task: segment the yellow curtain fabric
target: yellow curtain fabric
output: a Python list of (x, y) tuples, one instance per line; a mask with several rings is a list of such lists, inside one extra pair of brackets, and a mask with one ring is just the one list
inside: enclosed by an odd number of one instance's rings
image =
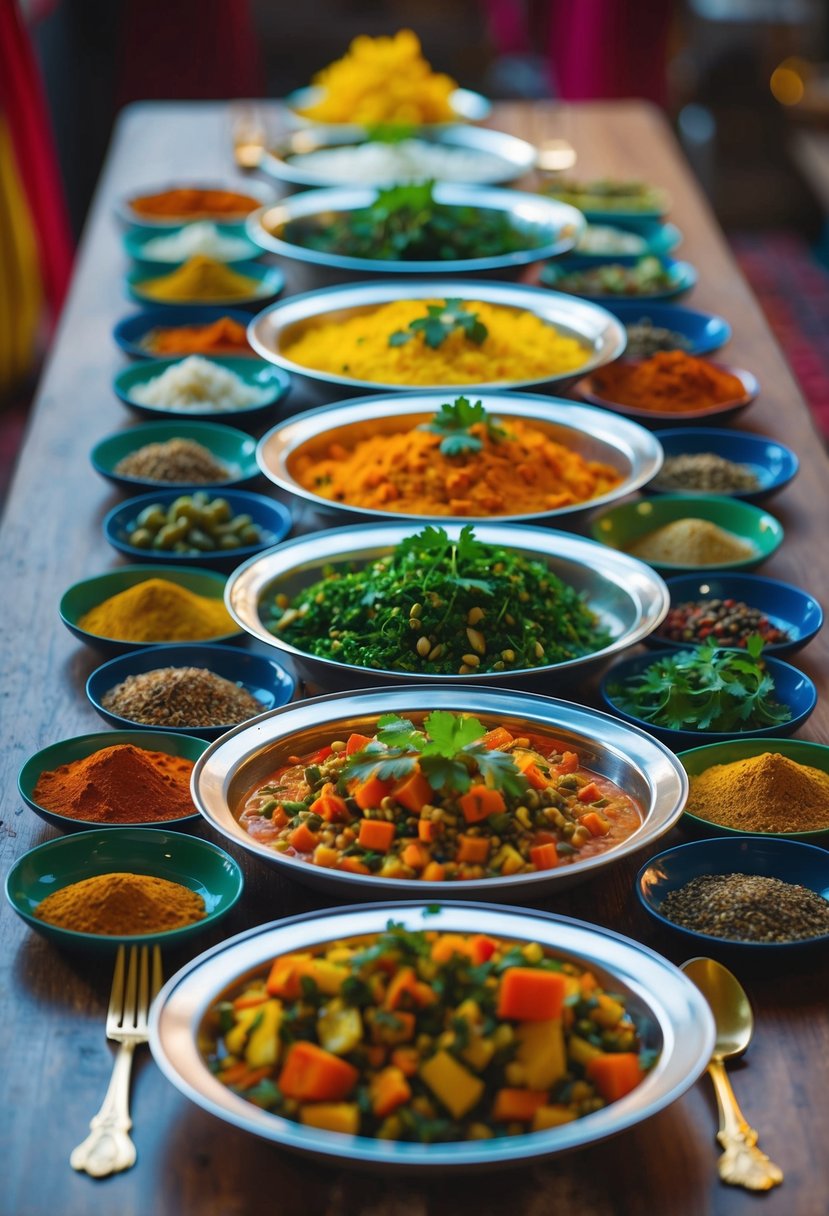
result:
[(5, 119), (0, 114), (0, 401), (33, 367), (43, 299), (41, 276), (36, 237), (18, 173), (14, 151)]

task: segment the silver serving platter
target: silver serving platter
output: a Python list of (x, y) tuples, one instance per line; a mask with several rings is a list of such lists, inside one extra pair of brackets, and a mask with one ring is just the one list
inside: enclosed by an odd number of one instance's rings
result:
[[(417, 901), (308, 913), (256, 928), (217, 945), (188, 964), (167, 982), (151, 1008), (150, 1047), (156, 1062), (169, 1081), (190, 1101), (223, 1121), (300, 1154), (365, 1170), (426, 1173), (491, 1170), (533, 1161), (592, 1144), (631, 1128), (675, 1102), (702, 1074), (713, 1050), (715, 1031), (709, 1006), (697, 988), (671, 963), (646, 947), (611, 931), (568, 918), (543, 913), (449, 902), (434, 910)], [(625, 1097), (584, 1118), (547, 1131), (493, 1139), (424, 1145), (344, 1135), (311, 1128), (267, 1112), (234, 1094), (210, 1073), (198, 1049), (198, 1034), (206, 1013), (224, 990), (239, 977), (264, 968), (276, 955), (312, 948), (331, 941), (382, 932), (390, 917), (411, 930), (427, 928), (455, 932), (482, 932), (517, 941), (536, 941), (560, 958), (590, 968), (609, 990), (623, 994), (645, 1045), (660, 1054), (642, 1083)]]
[[(270, 184), (250, 177), (240, 177), (224, 180), (175, 180), (152, 185), (146, 188), (134, 188), (115, 203), (116, 216), (122, 223), (132, 227), (161, 229), (178, 228), (191, 221), (181, 217), (147, 216), (134, 211), (132, 207), (132, 200), (183, 188), (204, 189), (230, 191), (256, 199), (262, 207), (272, 204), (275, 198), (275, 190)], [(245, 215), (236, 213), (225, 218), (217, 217), (210, 221), (219, 226), (230, 224), (236, 225), (244, 223)]]
[(414, 386), (419, 390), (478, 392), (494, 388), (508, 390), (540, 385), (560, 388), (620, 357), (627, 341), (625, 326), (606, 309), (571, 295), (528, 286), (483, 280), (419, 279), (414, 280), (368, 282), (327, 288), (296, 295), (265, 308), (253, 318), (247, 330), (249, 343), (260, 356), (292, 373), (308, 387), (322, 386), (327, 400), (347, 395), (354, 390), (377, 391), (401, 391), (405, 385), (365, 380), (306, 367), (286, 357), (283, 349), (311, 324), (338, 322), (393, 301), (462, 299), (528, 310), (565, 335), (578, 339), (587, 347), (584, 365), (564, 373), (539, 374), (520, 380), (474, 384)]
[[(260, 469), (270, 481), (295, 497), (308, 501), (322, 514), (377, 520), (430, 519), (458, 523), (494, 521), (494, 517), (430, 515), (357, 506), (327, 499), (302, 486), (291, 473), (292, 462), (301, 451), (324, 453), (330, 444), (339, 443), (349, 449), (362, 440), (380, 435), (398, 434), (427, 422), (448, 398), (446, 392), (396, 394), (387, 398), (376, 395), (348, 400), (290, 417), (267, 432), (259, 441), (256, 456)], [(510, 420), (531, 421), (536, 428), (589, 461), (599, 461), (617, 469), (623, 481), (604, 494), (585, 501), (536, 513), (499, 515), (496, 522), (567, 523), (569, 519), (601, 505), (607, 505), (647, 484), (656, 476), (664, 461), (661, 445), (652, 432), (609, 411), (576, 405), (569, 401), (529, 394), (485, 393), (479, 396), (488, 413), (509, 425)]]
[[(449, 96), (449, 101), (454, 113), (451, 123), (426, 124), (416, 129), (421, 130), (441, 129), (456, 123), (475, 123), (485, 121), (489, 116), (492, 109), (491, 102), (481, 94), (464, 88), (456, 88)], [(301, 112), (320, 102), (324, 90), (318, 86), (311, 85), (294, 90), (283, 99), (289, 121), (301, 128), (320, 126), (315, 120), (307, 117)], [(337, 124), (342, 130), (353, 133), (364, 134), (364, 128), (355, 124)]]
[(294, 221), (317, 217), (324, 222), (325, 218), (370, 207), (377, 200), (378, 188), (371, 186), (343, 186), (305, 191), (251, 213), (246, 220), (246, 234), (260, 248), (287, 258), (312, 264), (318, 273), (325, 272), (326, 282), (354, 281), (355, 276), (390, 275), (400, 276), (486, 274), (514, 277), (529, 266), (566, 253), (574, 248), (586, 225), (583, 215), (577, 209), (540, 195), (492, 187), (439, 182), (433, 187), (433, 198), (439, 205), (475, 208), (508, 214), (516, 231), (543, 237), (543, 244), (503, 254), (476, 258), (434, 260), (394, 260), (348, 256), (308, 248), (286, 238), (284, 232), (286, 225)]
[[(334, 126), (314, 126), (296, 131), (262, 154), (259, 169), (291, 186), (313, 187), (351, 185), (350, 179), (324, 177), (303, 168), (303, 156), (309, 153), (367, 142), (366, 133), (355, 135), (352, 131)], [(507, 185), (535, 169), (537, 153), (533, 145), (515, 136), (496, 130), (457, 124), (444, 127), (420, 129), (412, 136), (420, 141), (433, 143), (447, 149), (486, 153), (499, 158), (505, 164), (502, 172), (492, 174), (482, 185)]]
[[(676, 755), (644, 731), (607, 714), (565, 701), (480, 686), (451, 688), (434, 684), (414, 689), (404, 686), (328, 695), (285, 706), (232, 729), (206, 749), (194, 767), (191, 789), (195, 804), (216, 831), (292, 878), (322, 891), (348, 898), (443, 898), (450, 890), (455, 898), (530, 901), (548, 897), (653, 844), (678, 821), (687, 798), (688, 778)], [(379, 716), (393, 712), (418, 721), (434, 709), (475, 715), (487, 728), (503, 725), (518, 735), (529, 733), (549, 734), (578, 752), (584, 766), (610, 779), (638, 801), (644, 817), (640, 829), (610, 850), (551, 870), (453, 883), (379, 877), (320, 867), (260, 844), (240, 826), (235, 815), (245, 798), (293, 755), (305, 755), (353, 731), (374, 735)]]
[[(225, 603), (234, 620), (251, 636), (291, 657), (303, 678), (331, 690), (393, 683), (459, 685), (481, 682), (509, 687), (533, 687), (546, 691), (554, 686), (577, 700), (586, 673), (648, 636), (663, 621), (669, 606), (669, 591), (660, 576), (645, 563), (611, 547), (551, 529), (519, 525), (487, 524), (476, 528), (476, 537), (484, 543), (501, 546), (533, 559), (545, 560), (552, 571), (580, 592), (612, 636), (610, 644), (588, 655), (556, 664), (477, 675), (438, 675), (362, 667), (303, 652), (269, 631), (260, 616), (260, 605), (280, 592), (291, 598), (321, 577), (325, 566), (341, 563), (363, 565), (387, 554), (417, 529), (410, 523), (388, 523), (335, 528), (290, 540), (243, 563), (229, 577), (225, 590)], [(460, 525), (446, 524), (447, 533), (455, 539), (460, 533)]]

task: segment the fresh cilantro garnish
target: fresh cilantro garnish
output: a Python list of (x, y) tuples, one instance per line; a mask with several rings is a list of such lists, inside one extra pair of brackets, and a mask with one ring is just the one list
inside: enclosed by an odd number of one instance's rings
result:
[(434, 415), (430, 422), (422, 425), (421, 429), (443, 436), (439, 449), (442, 454), (450, 457), (464, 453), (480, 451), (484, 445), (482, 439), (471, 433), (471, 427), (482, 424), (490, 441), (497, 442), (506, 437), (507, 431), (497, 420), (489, 416), (480, 400), (474, 403), (462, 395), (451, 402), (442, 403), (438, 413)]
[(774, 681), (759, 660), (763, 647), (762, 637), (755, 634), (748, 639), (746, 652), (726, 649), (709, 644), (657, 659), (638, 674), (608, 688), (609, 695), (623, 711), (650, 723), (672, 729), (694, 729), (702, 731), (733, 732), (778, 725), (791, 719), (791, 710), (774, 699)]
[(407, 330), (397, 330), (389, 336), (388, 343), (392, 347), (404, 345), (419, 333), (423, 333), (424, 344), (436, 350), (455, 330), (461, 332), (467, 340), (479, 345), (487, 338), (489, 332), (476, 313), (469, 311), (462, 299), (446, 299), (443, 303), (427, 306), (427, 317), (417, 318), (410, 322)]
[(381, 123), (369, 124), (366, 129), (369, 141), (395, 144), (411, 138), (416, 134), (417, 129), (414, 125), (402, 123)]

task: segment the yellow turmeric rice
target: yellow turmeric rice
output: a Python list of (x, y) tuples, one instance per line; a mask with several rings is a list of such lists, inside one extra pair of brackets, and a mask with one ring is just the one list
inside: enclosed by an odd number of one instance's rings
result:
[(284, 356), (297, 364), (320, 371), (356, 379), (394, 385), (431, 386), (498, 383), (538, 379), (578, 370), (587, 362), (590, 352), (579, 340), (564, 335), (530, 311), (480, 302), (464, 301), (465, 308), (476, 315), (489, 332), (483, 342), (477, 344), (456, 328), (435, 349), (426, 345), (421, 331), (403, 345), (389, 346), (389, 337), (425, 315), (428, 306), (441, 303), (437, 300), (400, 300), (339, 320), (310, 325), (281, 349)]
[(312, 442), (297, 453), (290, 472), (302, 486), (321, 497), (354, 506), (413, 514), (423, 517), (448, 516), (522, 515), (544, 512), (592, 499), (619, 484), (622, 475), (610, 465), (588, 460), (529, 424), (511, 419), (504, 424), (505, 436), (495, 441), (482, 424), (469, 429), (483, 444), (480, 450), (446, 457), (440, 450), (441, 436), (415, 427), (390, 434), (378, 434), (359, 441), (349, 449), (336, 441), (316, 451)]

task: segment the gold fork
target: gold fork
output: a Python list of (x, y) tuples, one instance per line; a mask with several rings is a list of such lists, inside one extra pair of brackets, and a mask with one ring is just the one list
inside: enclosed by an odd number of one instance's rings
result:
[(153, 946), (152, 973), (150, 977), (149, 947), (130, 946), (129, 964), (125, 967), (125, 947), (120, 945), (117, 953), (106, 1023), (106, 1036), (119, 1043), (110, 1083), (101, 1107), (90, 1123), (90, 1135), (71, 1153), (70, 1164), (75, 1170), (83, 1170), (95, 1177), (102, 1177), (131, 1167), (136, 1161), (136, 1149), (128, 1133), (132, 1125), (129, 1113), (129, 1087), (134, 1047), (149, 1040), (149, 1006), (162, 985), (161, 955), (159, 946)]

